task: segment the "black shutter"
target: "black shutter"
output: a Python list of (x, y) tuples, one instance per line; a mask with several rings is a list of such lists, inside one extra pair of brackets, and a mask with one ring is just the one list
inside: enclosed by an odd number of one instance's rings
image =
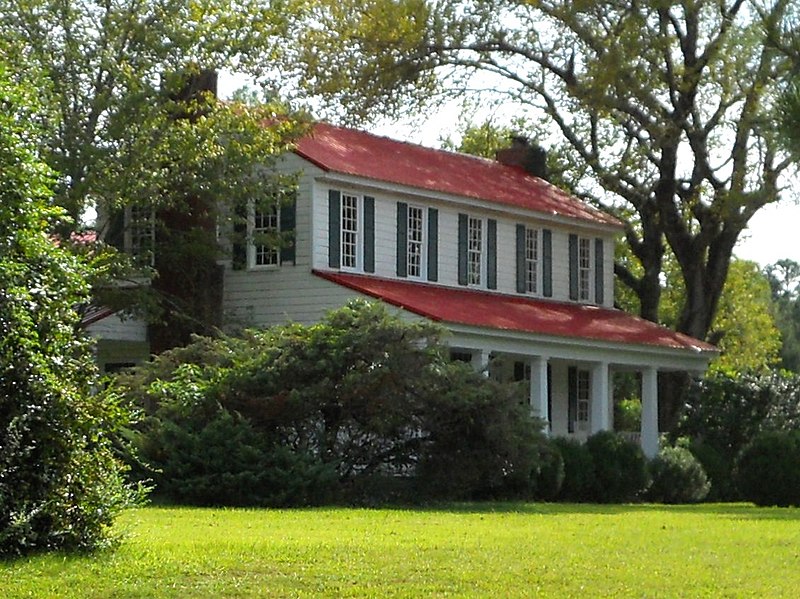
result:
[(438, 210), (434, 208), (428, 208), (428, 232), (427, 275), (428, 280), (434, 282), (438, 281)]
[(603, 240), (600, 238), (595, 238), (595, 304), (603, 304), (604, 300), (604, 251)]
[(493, 219), (487, 219), (487, 287), (490, 289), (497, 289), (497, 221)]
[(575, 433), (575, 424), (577, 417), (577, 368), (573, 366), (568, 368), (568, 433)]
[(467, 285), (468, 277), (467, 267), (468, 217), (466, 214), (458, 214), (458, 283), (461, 285)]
[(364, 268), (364, 272), (375, 273), (375, 200), (373, 197), (363, 196), (364, 206), (363, 210), (364, 218), (364, 246), (363, 250)]
[(289, 262), (295, 263), (296, 257), (296, 194), (293, 193), (290, 202), (284, 202), (280, 207), (280, 230), (285, 244), (280, 251), (280, 260), (281, 264)]
[(329, 198), (329, 221), (328, 225), (329, 237), (329, 267), (334, 268), (340, 268), (341, 259), (340, 255), (341, 231), (341, 195), (338, 190), (330, 189), (328, 194)]
[(235, 206), (234, 213), (232, 249), (232, 268), (235, 270), (242, 270), (246, 268), (247, 264), (247, 214), (248, 210), (245, 202), (240, 202)]
[(517, 223), (516, 228), (516, 289), (518, 293), (525, 293), (527, 289), (526, 256), (526, 226)]
[(396, 250), (397, 254), (396, 259), (396, 272), (398, 277), (407, 277), (407, 265), (408, 209), (408, 204), (401, 202), (397, 202), (397, 237)]
[(543, 271), (542, 292), (544, 297), (552, 297), (553, 293), (552, 284), (552, 232), (548, 229), (543, 229), (542, 234), (542, 265)]
[(578, 288), (578, 237), (574, 234), (569, 234), (569, 299), (574, 300), (578, 300), (579, 293)]

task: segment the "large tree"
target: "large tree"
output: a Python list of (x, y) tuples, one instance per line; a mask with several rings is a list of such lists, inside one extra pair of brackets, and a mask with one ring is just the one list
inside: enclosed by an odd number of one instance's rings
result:
[[(284, 106), (275, 100), (254, 105), (241, 102), (219, 102), (214, 96), (217, 70), (226, 68), (252, 74), (262, 68), (283, 25), (280, 8), (254, 0), (227, 1), (163, 0), (144, 2), (137, 0), (0, 0), (0, 45), (16, 64), (19, 78), (36, 72), (38, 92), (45, 108), (46, 134), (41, 155), (60, 176), (54, 190), (55, 200), (72, 218), (60, 228), (63, 235), (81, 226), (81, 220), (96, 210), (100, 238), (119, 247), (125, 238), (122, 214), (131, 207), (155, 213), (155, 271), (161, 274), (139, 294), (100, 293), (104, 301), (148, 297), (149, 320), (163, 323), (155, 337), (165, 347), (187, 340), (191, 332), (210, 333), (220, 320), (219, 293), (213, 292), (219, 253), (214, 232), (221, 219), (243, 220), (242, 202), (276, 202), (276, 179), (256, 173), (256, 167), (265, 167), (287, 148), (298, 131)], [(112, 283), (104, 291), (119, 289)]]
[(106, 542), (115, 515), (135, 497), (125, 485), (113, 443), (120, 427), (129, 422), (129, 412), (116, 402), (93, 394), (94, 370), (90, 346), (77, 334), (78, 306), (88, 298), (88, 265), (47, 232), (66, 215), (51, 203), (52, 172), (41, 159), (38, 146), (40, 131), (34, 124), (39, 118), (36, 90), (15, 84), (0, 54), (0, 265), (0, 556), (5, 557), (46, 549), (90, 549)]
[[(627, 222), (625, 237), (636, 260), (616, 264), (616, 275), (638, 295), (642, 317), (657, 321), (666, 243), (680, 266), (686, 294), (675, 328), (698, 338), (705, 338), (713, 324), (736, 239), (759, 208), (780, 198), (781, 174), (790, 166), (779, 150), (769, 112), (778, 80), (786, 70), (785, 56), (772, 47), (793, 4), (788, 0), (761, 2), (743, 0), (662, 2), (658, 0), (616, 1), (412, 0), (314, 2), (296, 22), (285, 64), (303, 94), (312, 94), (356, 119), (419, 108), (437, 97), (501, 98), (531, 120), (544, 115), (545, 132), (558, 134), (558, 153), (567, 157), (572, 189), (620, 216)], [(664, 401), (664, 425), (673, 422), (677, 401)]]

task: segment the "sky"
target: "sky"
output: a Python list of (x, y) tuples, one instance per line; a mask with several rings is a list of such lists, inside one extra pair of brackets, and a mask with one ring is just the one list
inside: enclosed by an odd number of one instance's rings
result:
[[(739, 258), (756, 262), (763, 267), (787, 258), (800, 263), (800, 197), (787, 196), (778, 203), (764, 207), (752, 218), (747, 229), (741, 235), (733, 253)], [(396, 139), (433, 147), (441, 147), (441, 139), (457, 130), (460, 109), (450, 108), (429, 115), (425, 118), (415, 122), (387, 122), (365, 127), (370, 132)], [(219, 92), (221, 97), (226, 97), (246, 83), (245, 79), (221, 72), (219, 83)]]

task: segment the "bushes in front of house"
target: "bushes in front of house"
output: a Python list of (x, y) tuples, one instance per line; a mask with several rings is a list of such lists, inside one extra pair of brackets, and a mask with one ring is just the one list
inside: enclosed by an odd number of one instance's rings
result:
[(668, 446), (661, 449), (658, 455), (649, 464), (652, 481), (647, 493), (648, 500), (661, 503), (673, 504), (696, 503), (704, 500), (708, 494), (711, 486), (703, 466), (687, 448), (679, 445), (672, 447)]
[(352, 302), (312, 326), (288, 325), (263, 331), (248, 331), (242, 337), (200, 338), (188, 346), (170, 351), (117, 380), (113, 391), (123, 393), (141, 406), (146, 415), (134, 435), (139, 454), (138, 476), (152, 480), (156, 495), (171, 501), (204, 505), (303, 505), (333, 502), (360, 504), (448, 499), (516, 498), (552, 495), (559, 481), (559, 462), (549, 452), (539, 423), (519, 403), (515, 388), (488, 379), (465, 364), (452, 362), (439, 339), (440, 329), (429, 323), (409, 323), (392, 316), (379, 304)]
[(734, 479), (743, 498), (761, 506), (800, 506), (800, 431), (769, 431), (759, 434), (745, 447), (737, 458), (734, 470)]

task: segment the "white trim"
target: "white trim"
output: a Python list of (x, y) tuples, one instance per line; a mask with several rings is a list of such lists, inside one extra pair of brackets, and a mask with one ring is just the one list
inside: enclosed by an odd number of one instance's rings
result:
[[(423, 281), (427, 281), (428, 261), (428, 207), (420, 204), (406, 204), (407, 208), (406, 221), (405, 225), (406, 229), (406, 278), (414, 280)], [(412, 274), (412, 255), (411, 253), (412, 243), (418, 244), (419, 248), (419, 274)], [(412, 239), (412, 211), (419, 211), (420, 215), (419, 222), (420, 226), (419, 237), (418, 241)]]

